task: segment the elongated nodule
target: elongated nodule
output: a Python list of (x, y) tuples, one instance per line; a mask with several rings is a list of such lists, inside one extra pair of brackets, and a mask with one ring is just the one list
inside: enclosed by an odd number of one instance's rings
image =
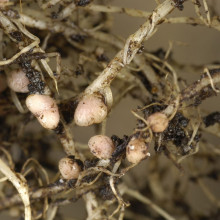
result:
[(106, 118), (107, 114), (107, 107), (100, 96), (92, 95), (86, 95), (80, 100), (77, 107), (75, 111), (74, 118), (75, 123), (80, 126), (88, 126), (93, 124), (100, 123)]
[(128, 144), (126, 150), (126, 157), (128, 161), (135, 164), (138, 163), (144, 159), (148, 156), (149, 156), (148, 150), (148, 146), (146, 144), (143, 139), (133, 138), (132, 138)]
[(17, 92), (21, 93), (25, 93), (29, 92), (28, 88), (29, 80), (26, 75), (23, 71), (22, 69), (17, 69), (19, 70), (14, 70), (9, 73), (7, 77), (8, 86), (14, 91)]
[(95, 156), (100, 159), (107, 159), (111, 158), (111, 156), (113, 152), (115, 149), (114, 143), (112, 141), (109, 137), (102, 135), (97, 135), (92, 137), (91, 137), (88, 143), (88, 147), (90, 148), (91, 153)]
[(64, 179), (77, 179), (81, 171), (81, 168), (78, 163), (74, 159), (66, 157), (67, 158), (62, 158), (59, 162), (59, 169), (61, 174)]
[(55, 129), (59, 123), (60, 117), (57, 104), (56, 103), (54, 99), (47, 95), (43, 95), (36, 94), (32, 95), (29, 95), (26, 100), (26, 104), (28, 109), (34, 114), (42, 126), (47, 129)]

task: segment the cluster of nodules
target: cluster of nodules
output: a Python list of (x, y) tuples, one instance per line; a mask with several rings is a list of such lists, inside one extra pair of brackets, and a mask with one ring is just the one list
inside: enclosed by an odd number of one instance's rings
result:
[[(7, 80), (6, 78), (4, 82), (5, 75), (1, 74), (1, 83), (6, 87), (8, 86), (11, 90), (17, 93), (27, 93), (28, 95), (26, 99), (26, 105), (29, 110), (35, 115), (39, 122), (44, 128), (51, 129), (55, 129), (59, 123), (60, 117), (58, 109), (58, 107), (55, 100), (48, 95), (44, 94), (41, 94), (38, 92), (31, 94), (30, 89), (30, 85), (32, 85), (32, 80), (31, 82), (27, 74), (20, 68), (15, 70), (9, 71), (7, 73)], [(38, 83), (42, 83), (38, 75)], [(1, 91), (3, 87), (3, 85), (1, 85)]]
[[(50, 129), (54, 129), (59, 125), (60, 117), (58, 106), (55, 100), (50, 95), (37, 92), (33, 94), (29, 89), (29, 85), (34, 80), (28, 74), (21, 69), (17, 69), (7, 74), (7, 83), (12, 91), (22, 93), (28, 93), (26, 100), (26, 106), (44, 128)], [(108, 108), (104, 96), (100, 93), (97, 92), (92, 94), (83, 94), (79, 99), (74, 113), (74, 120), (77, 126), (89, 126), (93, 124), (101, 123), (107, 116), (108, 112)], [(90, 138), (88, 142), (88, 146), (92, 154), (100, 160), (110, 160), (113, 153), (117, 148), (111, 138), (103, 135), (97, 135)], [(133, 164), (137, 164), (149, 155), (148, 149), (150, 144), (146, 142), (144, 138), (133, 136), (128, 143), (126, 147), (126, 157), (129, 162)], [(74, 158), (67, 157), (60, 160), (59, 165), (60, 171), (64, 179), (72, 179), (77, 178), (82, 168)], [(150, 115), (147, 119), (148, 127), (154, 132), (162, 132), (168, 127), (168, 118), (163, 112), (157, 112)]]
[[(106, 162), (111, 160), (114, 153), (117, 149), (113, 140), (107, 136), (103, 135), (95, 135), (89, 139), (88, 144), (91, 153), (97, 158)], [(133, 164), (137, 164), (149, 156), (150, 156), (149, 149), (149, 142), (146, 142), (146, 139), (137, 135), (131, 137), (126, 146), (126, 157), (127, 161)], [(79, 174), (80, 174), (81, 168), (77, 161), (68, 157), (60, 159), (59, 165), (59, 169), (61, 174), (64, 179), (69, 179), (78, 178)], [(162, 113), (156, 112), (148, 117), (148, 123), (151, 129), (155, 132), (163, 132), (167, 128), (168, 124), (168, 119), (166, 115)], [(87, 106), (86, 100), (90, 101), (92, 100), (91, 96), (86, 99), (81, 99), (83, 100), (78, 106), (78, 112), (79, 109)], [(84, 119), (85, 115), (87, 117), (84, 110), (81, 117)], [(89, 113), (93, 110), (89, 109)]]
[[(91, 153), (97, 158), (101, 160), (108, 161), (112, 160), (112, 156), (116, 150), (116, 147), (113, 140), (107, 136), (103, 135), (95, 135), (89, 139), (88, 144)], [(149, 149), (149, 142), (146, 142), (146, 139), (135, 135), (131, 137), (126, 146), (126, 157), (127, 161), (133, 164), (137, 164), (149, 156), (150, 156)], [(67, 157), (61, 159), (59, 163), (59, 169), (63, 178), (68, 179), (77, 178), (81, 170), (77, 162)], [(149, 125), (153, 132), (163, 132), (168, 126), (168, 122), (169, 122), (167, 117), (164, 113), (156, 112), (149, 116), (147, 121)], [(98, 100), (93, 104), (87, 106), (87, 102), (93, 101), (93, 97), (90, 96), (85, 99), (82, 99), (77, 108), (78, 113), (80, 113), (80, 109), (84, 109), (83, 110), (80, 116), (79, 114), (79, 120), (84, 119), (81, 121), (86, 122), (85, 117), (86, 119), (90, 113), (92, 115), (95, 113), (90, 109), (88, 109), (89, 114), (85, 114), (87, 113), (85, 107), (97, 107), (97, 104), (102, 106), (101, 99)], [(89, 119), (83, 126), (90, 124), (90, 120), (94, 121), (94, 119)], [(100, 114), (103, 118), (104, 113), (103, 115), (102, 110)], [(98, 121), (95, 122), (98, 123)]]
[[(91, 153), (97, 158), (104, 162), (103, 164), (108, 163), (111, 159), (113, 154), (116, 149), (116, 147), (112, 139), (107, 136), (103, 135), (95, 135), (89, 139), (88, 144)], [(128, 143), (126, 147), (126, 158), (129, 162), (133, 164), (137, 164), (146, 158), (150, 155), (148, 151), (149, 150), (149, 146), (145, 141), (144, 139), (137, 137), (132, 137)], [(71, 179), (77, 179), (80, 174), (82, 170), (82, 166), (80, 161), (75, 159), (71, 157), (63, 157), (59, 162), (59, 169), (61, 174), (63, 178), (68, 180)]]
[[(3, 74), (0, 75), (0, 92), (4, 90), (8, 85), (11, 90), (18, 93), (27, 93), (29, 94), (26, 100), (26, 105), (29, 110), (34, 114), (40, 123), (44, 128), (51, 129), (55, 129), (58, 125), (60, 118), (58, 107), (55, 100), (47, 94), (44, 94), (44, 86), (45, 85), (41, 86), (43, 82), (41, 79), (40, 73), (36, 74), (32, 70), (28, 72), (28, 68), (24, 68), (25, 72), (21, 68), (9, 72), (7, 75), (7, 84), (5, 78)], [(95, 93), (97, 94), (91, 94), (83, 95), (80, 99), (74, 113), (74, 119), (75, 123), (79, 126), (89, 126), (93, 124), (100, 123), (106, 118), (108, 111), (107, 104), (106, 106), (104, 98), (101, 94)]]
[[(102, 96), (95, 94), (85, 96), (80, 100), (75, 111), (74, 119), (76, 124), (80, 126), (88, 126), (95, 123), (99, 123), (103, 121), (107, 115), (107, 107)], [(103, 161), (111, 161), (112, 157), (117, 150), (113, 140), (107, 136), (103, 135), (95, 135), (89, 139), (88, 144), (91, 153), (97, 158)], [(137, 164), (149, 156), (150, 156), (149, 149), (149, 142), (146, 142), (146, 138), (143, 138), (139, 135), (135, 135), (131, 137), (126, 146), (126, 157), (127, 161), (133, 164)], [(163, 132), (168, 128), (169, 120), (165, 113), (161, 112), (156, 112), (147, 117), (147, 123), (150, 129), (154, 132)], [(69, 162), (69, 157), (65, 157), (67, 158), (62, 158), (59, 164), (59, 168), (62, 176), (66, 179), (71, 179), (73, 176), (72, 172), (79, 171), (77, 162)], [(69, 170), (69, 176), (66, 175)], [(70, 167), (64, 167), (68, 165)], [(77, 166), (74, 169), (73, 166)]]
[[(40, 123), (44, 128), (50, 129), (54, 129), (58, 126), (60, 118), (58, 107), (55, 100), (47, 94), (44, 94), (43, 90), (39, 92), (38, 90), (34, 91), (30, 91), (33, 85), (33, 80), (35, 84), (42, 84), (44, 82), (39, 78), (40, 74), (33, 74), (26, 71), (24, 72), (22, 68), (12, 71), (7, 74), (7, 83), (11, 90), (15, 92), (22, 93), (28, 93), (29, 95), (26, 99), (26, 103), (27, 107), (36, 117)], [(89, 126), (93, 124), (101, 123), (107, 116), (108, 112), (108, 108), (105, 102), (105, 98), (102, 94), (97, 92), (92, 94), (86, 94), (82, 95), (75, 110), (74, 115), (74, 120), (77, 126)], [(162, 113), (158, 112), (149, 116), (147, 120), (149, 125), (154, 132), (163, 132), (167, 128), (168, 124), (168, 120), (166, 115)], [(4, 84), (4, 80), (2, 78), (0, 83)], [(2, 89), (4, 89), (4, 85), (1, 85)], [(35, 78), (37, 78), (36, 83), (35, 82)], [(0, 76), (3, 77), (3, 75)]]

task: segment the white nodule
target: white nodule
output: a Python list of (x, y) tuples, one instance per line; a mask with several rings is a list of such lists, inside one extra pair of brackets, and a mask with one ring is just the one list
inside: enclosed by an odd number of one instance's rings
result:
[(10, 72), (7, 77), (7, 81), (8, 85), (11, 89), (12, 90), (16, 92), (25, 93), (29, 92), (28, 88), (29, 80), (26, 75), (22, 69), (18, 69)]
[(107, 107), (103, 101), (102, 98), (95, 95), (86, 95), (80, 100), (74, 114), (74, 120), (77, 125), (82, 126), (88, 126), (93, 124), (100, 123), (106, 118), (107, 114)]
[(88, 147), (90, 148), (91, 153), (95, 155), (97, 158), (102, 159), (107, 159), (111, 158), (111, 156), (113, 152), (115, 149), (114, 143), (112, 141), (109, 137), (102, 135), (98, 135), (91, 137), (88, 143)]
[(57, 104), (56, 103), (54, 99), (47, 95), (33, 94), (35, 95), (29, 95), (26, 100), (26, 104), (28, 109), (34, 114), (40, 123), (44, 128), (51, 129), (55, 129), (59, 123), (60, 117)]
[(59, 169), (61, 174), (64, 179), (77, 179), (81, 170), (81, 168), (75, 160), (71, 158), (65, 157), (67, 158), (62, 158), (59, 162)]

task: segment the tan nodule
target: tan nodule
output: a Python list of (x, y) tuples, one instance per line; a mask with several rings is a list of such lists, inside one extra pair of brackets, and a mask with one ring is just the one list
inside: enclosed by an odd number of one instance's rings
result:
[(140, 161), (144, 159), (148, 156), (149, 156), (148, 150), (148, 146), (146, 144), (143, 139), (133, 138), (132, 138), (128, 144), (126, 150), (126, 157), (128, 161), (135, 164), (140, 162)]
[(162, 113), (158, 112), (157, 112), (155, 113), (154, 113), (148, 117), (147, 121), (153, 132), (163, 132), (168, 126), (169, 121), (166, 115)]

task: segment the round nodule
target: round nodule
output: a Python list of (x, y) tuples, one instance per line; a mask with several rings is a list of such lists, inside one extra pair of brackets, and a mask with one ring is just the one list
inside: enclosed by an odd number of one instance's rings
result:
[(88, 126), (93, 124), (100, 123), (106, 118), (107, 114), (107, 107), (103, 101), (102, 98), (95, 95), (86, 95), (88, 96), (84, 96), (79, 102), (75, 111), (74, 115), (74, 119), (75, 123), (79, 126)]
[(154, 113), (147, 118), (147, 121), (153, 132), (163, 132), (168, 126), (169, 121), (166, 115), (162, 113), (158, 112), (157, 112), (155, 113)]
[(135, 164), (138, 163), (144, 159), (148, 156), (149, 156), (148, 150), (148, 146), (146, 144), (143, 139), (133, 138), (129, 141), (129, 142), (126, 148), (126, 157), (128, 161)]
[(66, 158), (62, 158), (59, 162), (59, 169), (61, 174), (64, 179), (77, 179), (81, 171), (81, 167), (80, 166), (75, 160), (71, 158), (65, 157)]
[(112, 141), (109, 137), (102, 135), (98, 135), (91, 137), (88, 143), (88, 145), (92, 154), (98, 158), (101, 159), (107, 159), (111, 158), (111, 156), (113, 152), (115, 149), (114, 143)]
[(7, 81), (8, 85), (13, 91), (21, 93), (25, 93), (29, 92), (28, 85), (30, 83), (29, 80), (26, 75), (23, 71), (24, 70), (19, 69), (17, 70), (15, 70), (9, 73), (7, 77)]

